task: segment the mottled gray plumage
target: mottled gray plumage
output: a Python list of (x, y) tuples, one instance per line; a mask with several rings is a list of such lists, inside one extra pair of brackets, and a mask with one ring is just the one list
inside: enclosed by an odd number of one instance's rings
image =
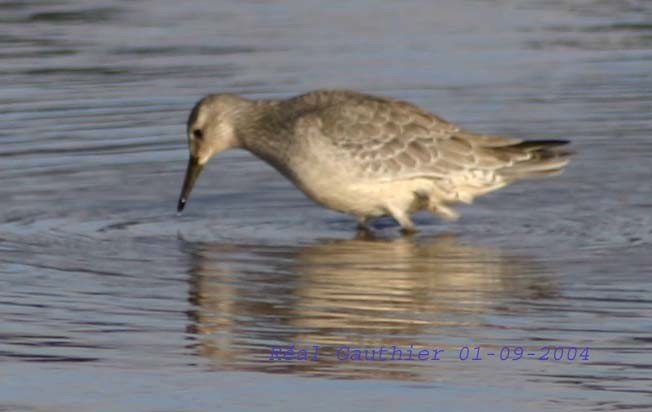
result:
[[(226, 94), (207, 96), (196, 105), (188, 119), (188, 135), (192, 163), (194, 158), (199, 168), (217, 153), (230, 148), (242, 148), (250, 151), (276, 168), (312, 199), (327, 207), (355, 215), (363, 226), (368, 219), (385, 215), (392, 215), (406, 231), (414, 230), (409, 214), (420, 209), (428, 209), (444, 218), (453, 219), (458, 215), (449, 206), (458, 202), (470, 203), (475, 197), (503, 187), (515, 180), (558, 173), (568, 162), (568, 153), (554, 147), (568, 142), (562, 141), (528, 141), (470, 133), (410, 103), (348, 91), (314, 91), (285, 100), (263, 100), (253, 101)], [(190, 189), (185, 186), (178, 208), (182, 209)]]

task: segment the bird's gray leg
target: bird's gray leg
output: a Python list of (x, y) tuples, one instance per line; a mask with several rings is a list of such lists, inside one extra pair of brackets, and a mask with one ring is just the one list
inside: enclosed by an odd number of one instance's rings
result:
[(429, 210), (434, 214), (447, 221), (456, 221), (459, 217), (459, 213), (452, 209), (444, 205), (444, 203), (437, 200), (433, 198), (430, 198), (428, 206)]
[(387, 209), (390, 215), (399, 223), (401, 227), (401, 231), (406, 234), (414, 233), (418, 231), (417, 230), (408, 213), (401, 209), (390, 205)]
[(373, 234), (371, 229), (368, 225), (369, 218), (364, 216), (357, 216), (357, 226), (356, 235), (355, 239), (360, 240), (368, 240), (373, 239)]
[(357, 229), (360, 230), (368, 230), (370, 229), (368, 225), (369, 218), (365, 216), (358, 216), (357, 219)]

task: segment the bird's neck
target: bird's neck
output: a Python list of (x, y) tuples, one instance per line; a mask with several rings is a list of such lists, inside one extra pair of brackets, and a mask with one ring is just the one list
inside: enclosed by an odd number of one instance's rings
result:
[(239, 115), (236, 120), (236, 133), (242, 149), (247, 150), (276, 167), (278, 162), (283, 162), (287, 153), (289, 142), (289, 136), (288, 123), (279, 109), (279, 101), (269, 100), (259, 100), (255, 101), (251, 101), (246, 110)]

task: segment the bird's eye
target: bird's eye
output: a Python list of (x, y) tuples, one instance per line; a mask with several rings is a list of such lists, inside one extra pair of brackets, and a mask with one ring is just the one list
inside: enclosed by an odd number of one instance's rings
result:
[(201, 139), (203, 138), (203, 134), (201, 130), (200, 129), (196, 129), (194, 130), (193, 131), (193, 136), (197, 139)]

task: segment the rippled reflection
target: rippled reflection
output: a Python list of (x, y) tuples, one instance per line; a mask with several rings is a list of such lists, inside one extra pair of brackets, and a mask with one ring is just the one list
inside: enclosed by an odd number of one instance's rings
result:
[[(359, 239), (327, 242), (303, 247), (213, 244), (186, 244), (191, 274), (189, 297), (195, 308), (191, 315), (191, 329), (199, 335), (197, 350), (200, 355), (214, 361), (216, 367), (352, 377), (375, 377), (418, 380), (418, 368), (425, 365), (421, 362), (344, 362), (336, 360), (336, 349), (342, 346), (361, 347), (405, 347), (424, 348), (449, 347), (456, 342), (448, 336), (445, 342), (432, 342), (439, 329), (458, 328), (462, 339), (465, 329), (476, 335), (485, 332), (483, 315), (497, 312), (510, 312), (510, 308), (500, 303), (512, 299), (523, 300), (549, 298), (557, 293), (554, 282), (542, 274), (539, 265), (529, 259), (510, 256), (497, 248), (466, 244), (451, 235), (427, 239), (402, 239), (373, 241)], [(290, 345), (306, 349), (318, 344), (320, 357), (319, 362), (270, 362), (271, 346), (286, 347)]]

